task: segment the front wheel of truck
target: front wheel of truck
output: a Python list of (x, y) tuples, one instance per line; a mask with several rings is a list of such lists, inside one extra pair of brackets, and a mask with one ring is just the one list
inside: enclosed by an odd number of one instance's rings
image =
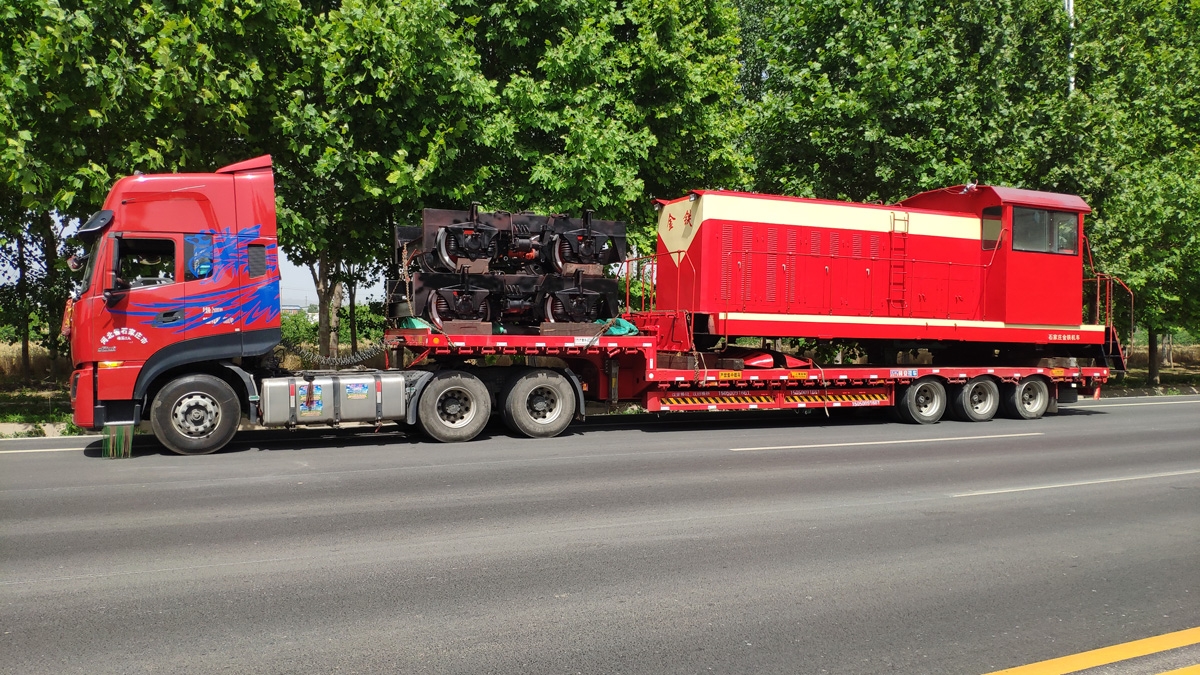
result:
[(241, 414), (240, 406), (235, 392), (225, 381), (208, 374), (194, 374), (177, 378), (164, 386), (155, 397), (151, 407), (150, 420), (155, 435), (162, 444), (177, 454), (186, 455), (199, 455), (212, 453), (224, 447), (233, 437), (237, 430)]

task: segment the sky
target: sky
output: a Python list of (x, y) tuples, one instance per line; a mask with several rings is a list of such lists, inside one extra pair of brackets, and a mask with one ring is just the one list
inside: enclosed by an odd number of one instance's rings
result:
[[(295, 265), (280, 251), (279, 258), (281, 281), (281, 305), (300, 305), (304, 307), (317, 303), (317, 295), (311, 273), (307, 267)], [(359, 288), (356, 299), (360, 303), (381, 299), (383, 295), (384, 283), (382, 278), (373, 284)]]

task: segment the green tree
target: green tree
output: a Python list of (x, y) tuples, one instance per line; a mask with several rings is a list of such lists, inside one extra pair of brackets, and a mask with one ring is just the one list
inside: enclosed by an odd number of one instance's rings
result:
[(652, 216), (648, 197), (678, 197), (691, 188), (747, 186), (746, 158), (738, 149), (744, 122), (737, 86), (738, 58), (737, 14), (731, 1), (691, 2), (637, 0), (618, 4), (596, 1), (561, 0), (541, 3), (460, 3), (461, 12), (478, 11), (464, 20), (473, 23), (484, 74), (495, 84), (499, 102), (488, 119), (477, 156), (485, 187), (480, 200), (494, 207), (578, 213), (593, 208), (601, 217), (627, 220), (642, 253), (653, 249)]
[(802, 3), (776, 3), (760, 31), (754, 58), (763, 70), (749, 138), (757, 159), (757, 186), (764, 191), (829, 198), (891, 201), (928, 189), (961, 183), (977, 176), (986, 182), (1036, 188), (1073, 189), (1071, 162), (1075, 140), (1068, 90), (1069, 22), (1058, 0), (1019, 0), (951, 5), (923, 0), (822, 0)]
[(477, 168), (464, 159), (463, 146), (472, 144), (479, 131), (477, 121), (493, 95), (487, 81), (478, 73), (478, 60), (469, 37), (469, 28), (446, 4), (428, 0), (400, 3), (347, 0), (293, 28), (292, 39), (301, 61), (283, 82), (282, 104), (274, 120), (275, 133), (282, 146), (277, 154), (280, 239), (289, 256), (311, 269), (318, 295), (321, 354), (327, 355), (338, 339), (337, 320), (342, 284), (351, 277), (355, 265), (390, 256), (390, 225), (399, 217), (411, 218), (428, 199), (459, 201), (475, 193)]
[(1089, 2), (1078, 7), (1078, 89), (1087, 104), (1081, 167), (1096, 210), (1091, 241), (1102, 267), (1122, 277), (1136, 293), (1136, 321), (1148, 331), (1150, 350), (1150, 380), (1158, 384), (1158, 338), (1177, 327), (1194, 331), (1200, 324), (1200, 188), (1195, 182), (1200, 169), (1200, 54), (1195, 39), (1195, 27), (1200, 21), (1200, 5), (1187, 2), (1147, 2), (1143, 0), (1124, 0), (1114, 3)]
[[(74, 224), (99, 207), (115, 177), (141, 171), (207, 170), (258, 151), (275, 101), (269, 90), (280, 66), (275, 57), (288, 58), (280, 29), (296, 17), (300, 6), (292, 0), (238, 0), (182, 3), (150, 2), (135, 6), (108, 0), (18, 0), (0, 8), (0, 131), (6, 140), (0, 154), (0, 201), (16, 207), (3, 209), (1, 229), (26, 232), (26, 251), (41, 263), (42, 274), (21, 290), (40, 316), (59, 316), (71, 282), (62, 259), (68, 251), (62, 237)], [(52, 351), (58, 348), (56, 327), (40, 333)]]

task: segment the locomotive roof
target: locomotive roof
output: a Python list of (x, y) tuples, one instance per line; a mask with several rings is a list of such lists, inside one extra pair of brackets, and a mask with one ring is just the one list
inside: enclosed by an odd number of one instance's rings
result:
[[(1092, 212), (1091, 208), (1081, 197), (1074, 195), (999, 186), (981, 185), (971, 187), (960, 185), (921, 193), (900, 201), (898, 205), (910, 208), (949, 212), (969, 213), (978, 216), (984, 208), (1001, 204), (1013, 204), (1057, 210), (1073, 211), (1087, 214)], [(693, 190), (686, 196), (671, 200), (655, 199), (655, 203), (662, 205), (709, 194), (790, 201), (819, 202), (835, 204), (854, 203), (828, 200), (720, 190)], [(861, 204), (870, 207), (888, 208), (885, 204)]]
[(983, 207), (1001, 204), (1015, 204), (1052, 209), (1089, 213), (1093, 210), (1081, 197), (1074, 195), (998, 186), (981, 185), (971, 188), (961, 185), (922, 193), (901, 201), (900, 205), (922, 208), (929, 208), (979, 213)]

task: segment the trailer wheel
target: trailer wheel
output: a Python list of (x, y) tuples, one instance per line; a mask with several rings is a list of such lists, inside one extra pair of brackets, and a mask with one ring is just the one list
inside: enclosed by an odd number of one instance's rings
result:
[(1025, 378), (1014, 384), (1006, 384), (1005, 389), (1005, 395), (1002, 400), (1003, 413), (1008, 417), (1016, 419), (1038, 419), (1045, 413), (1049, 405), (1049, 389), (1045, 379), (1035, 376)]
[(486, 425), (491, 413), (490, 395), (485, 385), (476, 376), (460, 371), (444, 371), (436, 374), (422, 392), (418, 404), (418, 418), (422, 427), (429, 436), (443, 442), (457, 442), (470, 440), (477, 436)]
[(200, 455), (212, 453), (224, 447), (235, 435), (240, 420), (241, 410), (236, 394), (229, 384), (217, 377), (205, 374), (194, 374), (178, 378), (165, 385), (154, 398), (149, 415), (154, 434), (163, 445), (175, 453), (183, 455)]
[(503, 416), (506, 424), (513, 431), (532, 438), (552, 438), (563, 432), (573, 419), (577, 402), (574, 390), (566, 377), (552, 370), (540, 369), (513, 378), (504, 395)]
[(978, 376), (970, 380), (956, 389), (951, 399), (952, 408), (956, 417), (962, 421), (979, 422), (991, 420), (995, 415), (1000, 405), (1000, 395), (999, 388), (992, 378), (985, 376)]
[(898, 396), (895, 410), (900, 420), (908, 423), (931, 424), (938, 422), (945, 412), (947, 405), (947, 397), (946, 390), (943, 384), (938, 378), (930, 376), (918, 380), (904, 388)]

